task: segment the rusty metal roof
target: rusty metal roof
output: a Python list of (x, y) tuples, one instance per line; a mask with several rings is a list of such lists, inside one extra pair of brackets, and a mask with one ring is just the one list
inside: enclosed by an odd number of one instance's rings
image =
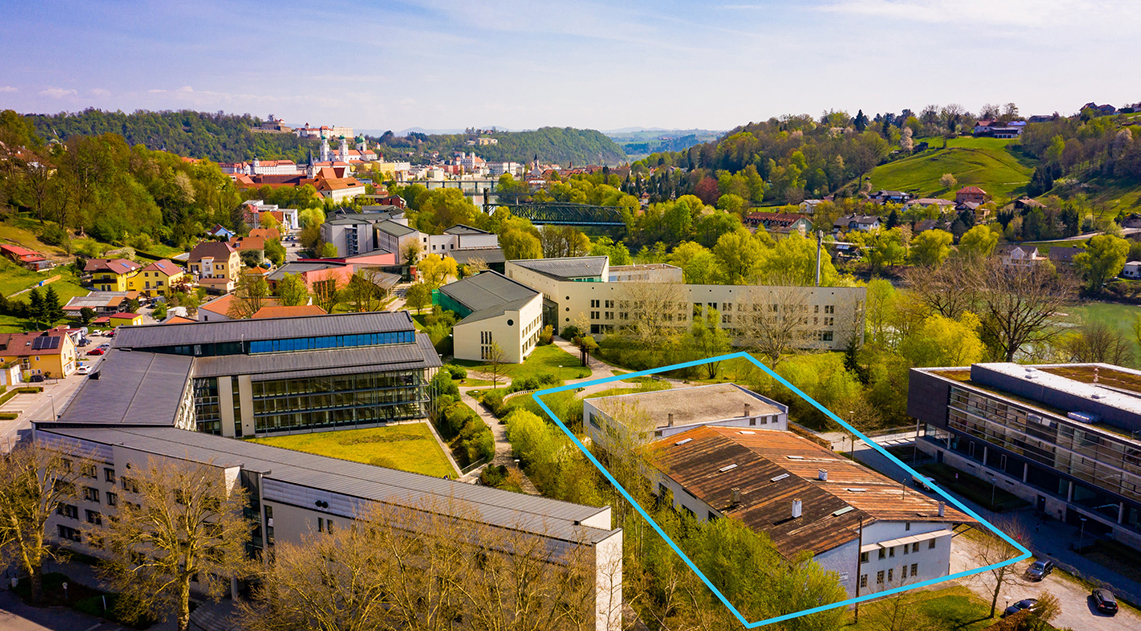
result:
[[(937, 502), (889, 478), (789, 432), (703, 426), (653, 443), (654, 465), (692, 494), (723, 514), (740, 520), (754, 530), (767, 533), (777, 550), (788, 559), (804, 551), (817, 554), (856, 539), (861, 521), (866, 525), (879, 521), (966, 523), (974, 520), (949, 506), (939, 518)], [(795, 499), (802, 500), (802, 517), (792, 518), (792, 505)], [(740, 489), (740, 504), (731, 506), (733, 488)], [(818, 480), (819, 469), (826, 469), (828, 481)]]

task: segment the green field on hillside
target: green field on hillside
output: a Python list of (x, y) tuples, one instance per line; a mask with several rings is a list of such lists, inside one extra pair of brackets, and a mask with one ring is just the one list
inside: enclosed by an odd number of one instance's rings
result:
[(1141, 306), (1090, 301), (1064, 309), (1064, 314), (1059, 314), (1057, 321), (1060, 325), (1067, 327), (1079, 326), (1082, 324), (1099, 322), (1107, 325), (1120, 333), (1125, 339), (1129, 340), (1134, 353), (1133, 366), (1141, 365), (1141, 346), (1138, 346), (1132, 327), (1138, 316), (1141, 316)]
[[(967, 137), (948, 140), (947, 149), (942, 149), (942, 139), (926, 139), (933, 148), (919, 154), (876, 167), (869, 175), (874, 190), (884, 189), (906, 191), (920, 197), (941, 197), (951, 199), (958, 188), (970, 185), (978, 186), (995, 196), (1003, 195), (1012, 196), (1022, 192), (1029, 181), (1034, 166), (1016, 151), (1018, 140)], [(940, 185), (940, 178), (947, 173), (953, 174), (958, 182), (951, 190)]]

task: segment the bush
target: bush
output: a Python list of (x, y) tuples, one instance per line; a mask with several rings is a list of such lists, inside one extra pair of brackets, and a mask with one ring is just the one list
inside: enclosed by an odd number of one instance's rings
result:
[[(452, 373), (448, 370), (439, 370), (433, 377), (430, 383), (432, 390), (437, 393), (437, 396), (444, 395), (449, 395), (455, 399), (459, 400), (460, 396), (458, 386), (452, 381)], [(443, 407), (438, 408), (443, 410)]]
[(553, 329), (551, 325), (547, 325), (541, 331), (538, 343), (540, 346), (547, 345), (551, 344), (553, 336)]
[(496, 416), (502, 418), (506, 408), (503, 397), (508, 394), (507, 389), (495, 389), (487, 392), (483, 395), (482, 402)]
[(497, 466), (489, 466), (483, 469), (479, 479), (481, 484), (485, 486), (498, 487), (507, 477), (508, 471), (506, 466), (501, 465)]
[(449, 372), (451, 376), (451, 378), (455, 380), (466, 379), (468, 374), (467, 370), (464, 367), (450, 364), (443, 366), (443, 369)]
[(57, 225), (53, 224), (45, 224), (38, 238), (42, 242), (48, 245), (58, 246), (62, 245), (69, 239), (66, 231)]
[(581, 333), (577, 326), (571, 324), (563, 327), (560, 333), (560, 337), (567, 340), (572, 340), (576, 337), (580, 337)]

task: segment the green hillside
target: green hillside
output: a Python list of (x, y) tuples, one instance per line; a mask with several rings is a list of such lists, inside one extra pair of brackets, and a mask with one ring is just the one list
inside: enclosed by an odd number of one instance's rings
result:
[[(920, 197), (939, 197), (952, 198), (955, 190), (964, 186), (973, 185), (981, 187), (993, 196), (1013, 196), (1023, 191), (1033, 171), (1033, 162), (1021, 156), (1017, 140), (966, 137), (948, 140), (947, 149), (933, 148), (913, 156), (876, 167), (869, 176), (874, 189), (898, 190), (912, 193)], [(940, 177), (949, 172), (958, 180), (955, 188), (947, 189), (940, 184)], [(927, 139), (933, 147), (942, 147), (942, 139)]]

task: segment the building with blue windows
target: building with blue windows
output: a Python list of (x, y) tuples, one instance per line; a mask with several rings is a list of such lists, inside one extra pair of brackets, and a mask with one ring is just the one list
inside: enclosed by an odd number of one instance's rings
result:
[(427, 417), (432, 398), (427, 385), (441, 362), (426, 334), (417, 334), (408, 312), (373, 312), (285, 318), (128, 327), (122, 328), (97, 374), (77, 392), (75, 401), (66, 414), (71, 422), (85, 422), (90, 410), (99, 409), (97, 421), (132, 425), (169, 424), (172, 416), (177, 426), (217, 435), (239, 437), (312, 430), (362, 427)]

